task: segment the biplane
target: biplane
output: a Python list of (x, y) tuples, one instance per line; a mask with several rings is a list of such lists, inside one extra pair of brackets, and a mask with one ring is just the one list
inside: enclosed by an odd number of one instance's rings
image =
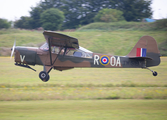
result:
[(42, 81), (47, 82), (50, 78), (49, 74), (52, 69), (55, 69), (61, 71), (79, 67), (108, 68), (142, 68), (150, 70), (152, 72), (153, 76), (157, 76), (157, 72), (150, 69), (148, 67), (156, 66), (160, 64), (160, 53), (158, 49), (157, 44), (154, 38), (150, 36), (145, 36), (141, 37), (137, 43), (133, 48), (128, 55), (124, 56), (106, 55), (107, 54), (94, 53), (80, 46), (77, 38), (72, 37), (59, 33), (51, 31), (44, 31), (43, 34), (46, 40), (46, 41), (42, 46), (38, 48), (34, 47), (27, 47), (15, 46), (16, 42), (15, 40), (12, 50), (11, 55), (12, 58), (14, 51), (15, 53), (14, 57), (15, 65), (31, 69), (35, 71), (37, 71), (30, 66), (30, 65), (34, 66), (37, 65), (41, 65), (43, 66), (43, 70), (39, 73), (39, 77)]

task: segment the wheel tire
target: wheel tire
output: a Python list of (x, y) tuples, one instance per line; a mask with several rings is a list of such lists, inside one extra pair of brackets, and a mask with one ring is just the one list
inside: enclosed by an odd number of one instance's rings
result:
[(155, 70), (153, 73), (153, 76), (157, 76), (158, 74)]
[(49, 81), (50, 78), (49, 73), (47, 77), (45, 81), (44, 79), (43, 82), (45, 82)]
[(48, 75), (47, 72), (43, 71), (42, 70), (39, 74), (39, 77), (42, 81), (47, 79)]

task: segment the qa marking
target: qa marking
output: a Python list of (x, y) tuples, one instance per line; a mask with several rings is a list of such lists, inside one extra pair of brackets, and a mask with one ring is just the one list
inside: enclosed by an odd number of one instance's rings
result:
[(115, 56), (111, 56), (110, 59), (108, 56), (104, 55), (100, 57), (98, 56), (100, 55), (94, 55), (94, 65), (97, 65), (95, 64), (99, 65), (99, 60), (101, 64), (104, 65), (108, 65), (110, 62), (110, 65), (114, 67), (115, 66), (121, 67), (120, 57), (118, 55), (117, 59)]
[(25, 55), (22, 56), (21, 54), (20, 57), (21, 62), (23, 62), (25, 58)]

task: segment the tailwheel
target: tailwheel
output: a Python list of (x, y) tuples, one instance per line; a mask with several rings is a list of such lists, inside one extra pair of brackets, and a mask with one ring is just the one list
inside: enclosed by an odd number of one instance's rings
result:
[(151, 71), (153, 75), (153, 76), (157, 76), (159, 74), (157, 72), (150, 69), (146, 67), (144, 68), (147, 69)]
[(155, 70), (153, 73), (153, 76), (157, 76), (158, 74)]
[(50, 77), (48, 73), (44, 71), (42, 71), (39, 73), (39, 77), (43, 82), (47, 82), (48, 81)]

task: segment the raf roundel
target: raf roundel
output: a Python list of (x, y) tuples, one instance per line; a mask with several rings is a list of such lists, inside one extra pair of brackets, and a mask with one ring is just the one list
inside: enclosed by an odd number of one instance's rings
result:
[(101, 64), (106, 66), (107, 65), (110, 63), (110, 60), (108, 56), (104, 55), (100, 57), (100, 62)]

